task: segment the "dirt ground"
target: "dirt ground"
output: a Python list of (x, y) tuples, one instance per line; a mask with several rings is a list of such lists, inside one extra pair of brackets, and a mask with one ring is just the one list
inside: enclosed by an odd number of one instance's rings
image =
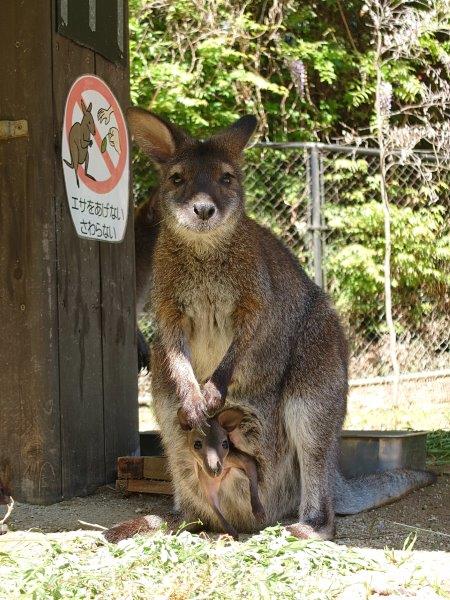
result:
[[(364, 548), (385, 548), (402, 549), (405, 538), (412, 532), (417, 532), (417, 539), (414, 550), (450, 551), (450, 468), (443, 468), (436, 484), (413, 493), (394, 504), (354, 516), (338, 518), (336, 538), (337, 543)], [(172, 510), (172, 497), (166, 496), (136, 494), (126, 498), (109, 486), (99, 489), (95, 494), (82, 498), (77, 498), (48, 506), (39, 506), (17, 503), (9, 521), (9, 526), (12, 531), (31, 530), (47, 533), (92, 528), (79, 522), (81, 521), (106, 527), (143, 514), (157, 514), (163, 517)]]

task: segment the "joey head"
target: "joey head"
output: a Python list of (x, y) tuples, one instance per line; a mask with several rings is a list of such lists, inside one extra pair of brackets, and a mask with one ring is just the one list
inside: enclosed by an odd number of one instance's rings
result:
[(224, 530), (237, 540), (238, 533), (225, 519), (220, 508), (220, 487), (232, 468), (237, 469), (244, 473), (249, 480), (250, 490), (250, 499), (253, 516), (260, 522), (265, 521), (265, 512), (258, 495), (258, 482), (256, 461), (253, 457), (237, 449), (231, 441), (229, 436), (239, 425), (244, 415), (241, 410), (231, 408), (221, 412), (217, 416), (208, 419), (203, 431), (191, 429), (183, 409), (178, 409), (178, 417), (181, 428), (187, 432), (187, 445), (196, 462), (197, 473), (199, 481), (205, 495), (220, 521)]

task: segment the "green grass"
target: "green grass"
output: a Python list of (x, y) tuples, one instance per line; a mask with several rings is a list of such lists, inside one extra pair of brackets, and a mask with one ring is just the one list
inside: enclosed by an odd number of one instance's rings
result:
[(166, 535), (162, 531), (151, 537), (138, 537), (122, 542), (117, 546), (106, 543), (99, 534), (89, 533), (43, 535), (23, 533), (17, 540), (14, 551), (3, 551), (0, 541), (0, 598), (67, 599), (168, 599), (172, 600), (193, 599), (270, 599), (274, 598), (323, 600), (335, 598), (356, 581), (370, 593), (372, 575), (377, 572), (384, 582), (391, 568), (397, 571), (405, 563), (405, 582), (400, 577), (401, 585), (414, 590), (431, 585), (435, 592), (445, 597), (439, 582), (429, 582), (418, 564), (412, 569), (407, 563), (411, 556), (411, 543), (403, 555), (380, 551), (375, 559), (360, 550), (339, 546), (331, 542), (301, 541), (292, 537), (280, 526), (267, 529), (260, 534), (240, 543), (223, 538), (213, 540), (183, 531), (176, 535)]
[(431, 465), (441, 465), (450, 463), (450, 431), (440, 430), (428, 432), (427, 441), (427, 462)]

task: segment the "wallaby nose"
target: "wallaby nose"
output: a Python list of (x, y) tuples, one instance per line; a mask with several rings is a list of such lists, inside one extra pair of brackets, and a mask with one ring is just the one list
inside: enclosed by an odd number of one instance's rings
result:
[(213, 477), (214, 475), (215, 477), (220, 475), (222, 471), (222, 467), (219, 461), (218, 460), (214, 468), (210, 469), (212, 470)]
[(222, 471), (222, 465), (219, 459), (213, 459), (210, 457), (208, 457), (205, 465), (207, 469), (207, 470), (212, 477), (216, 477), (220, 475)]
[(207, 221), (212, 217), (215, 212), (215, 206), (211, 203), (200, 202), (202, 203), (194, 203), (194, 211), (198, 218), (203, 221)]

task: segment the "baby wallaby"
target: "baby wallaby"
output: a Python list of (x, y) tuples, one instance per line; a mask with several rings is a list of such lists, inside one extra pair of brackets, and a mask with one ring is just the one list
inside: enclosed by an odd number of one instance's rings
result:
[(232, 408), (223, 411), (214, 417), (208, 419), (204, 432), (190, 427), (186, 414), (181, 407), (178, 411), (178, 420), (183, 430), (188, 432), (187, 436), (189, 449), (195, 459), (199, 481), (205, 495), (216, 514), (224, 530), (234, 538), (238, 539), (238, 533), (225, 519), (220, 508), (219, 492), (222, 482), (232, 468), (236, 468), (244, 472), (249, 481), (252, 512), (256, 519), (261, 522), (265, 521), (266, 515), (258, 494), (258, 481), (256, 461), (253, 457), (233, 446), (229, 436), (239, 425), (243, 418), (244, 414), (241, 410)]

